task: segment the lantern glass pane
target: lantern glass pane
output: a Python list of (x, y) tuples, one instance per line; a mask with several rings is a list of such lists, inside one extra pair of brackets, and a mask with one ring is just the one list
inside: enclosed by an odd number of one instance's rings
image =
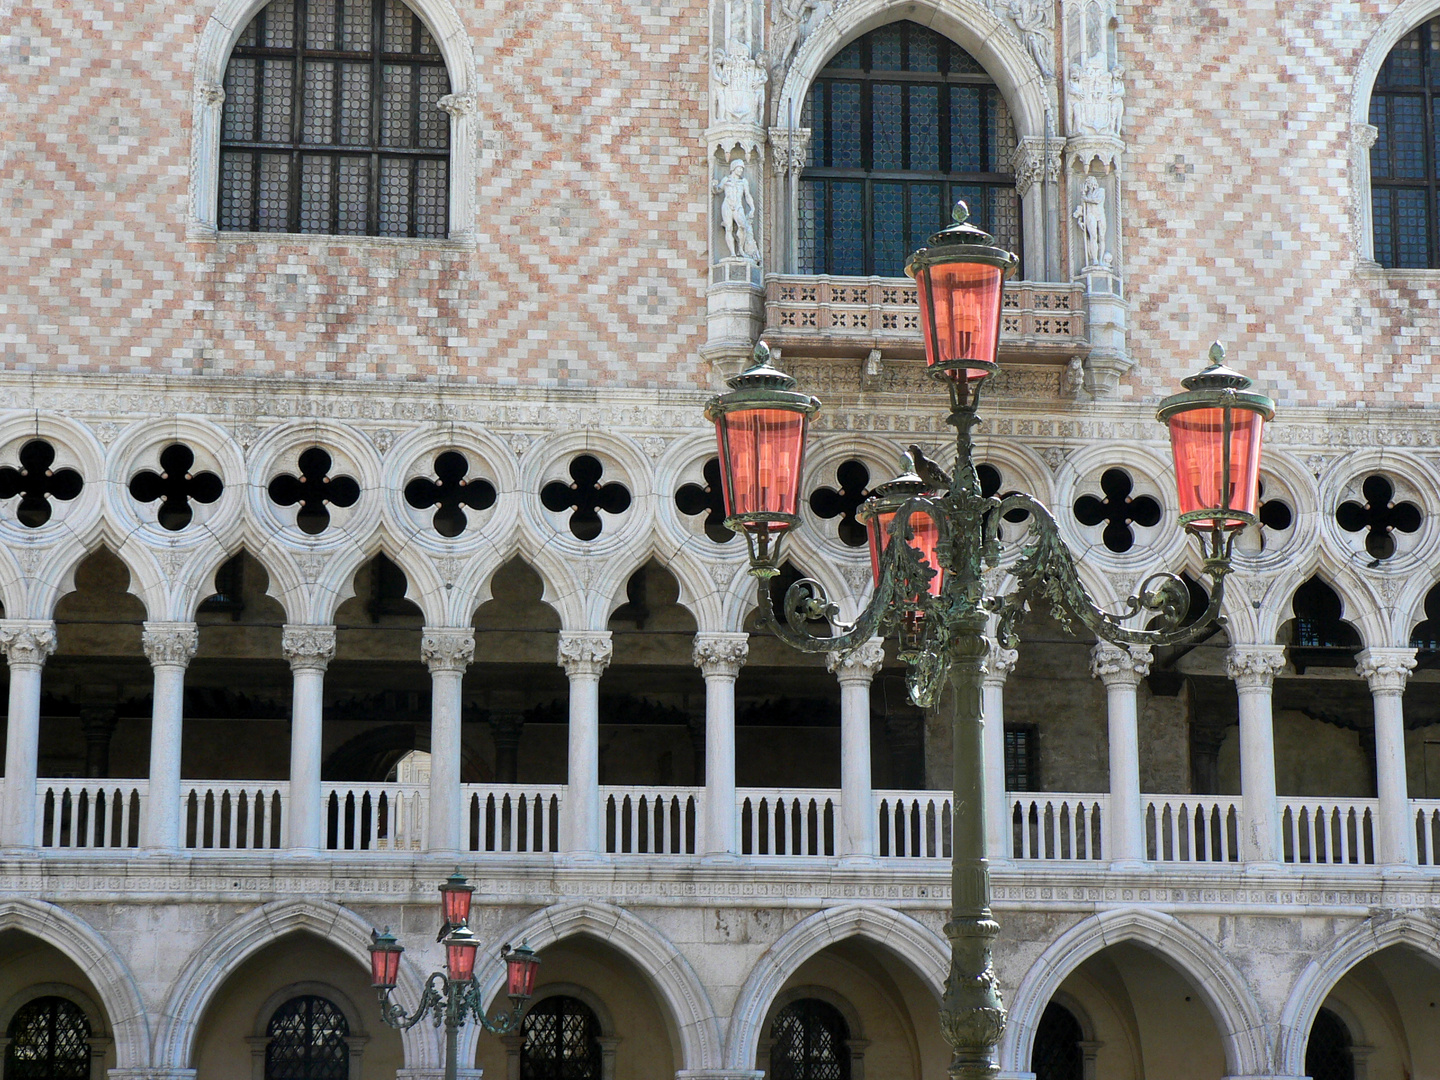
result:
[(517, 957), (513, 955), (507, 960), (508, 972), (508, 996), (529, 998), (533, 996), (535, 977), (538, 964), (530, 957)]
[(468, 924), (468, 917), (471, 905), (472, 895), (471, 889), (467, 887), (458, 887), (442, 886), (440, 890), (442, 894), (443, 919), (452, 926), (464, 925)]
[[(910, 515), (909, 522), (913, 537), (909, 544), (936, 573), (930, 582), (928, 591), (933, 596), (939, 596), (943, 578), (936, 554), (939, 538), (939, 531), (935, 521), (928, 513), (918, 511)], [(872, 564), (872, 572), (877, 588), (880, 580), (880, 561), (891, 537), (889, 530), (896, 515), (894, 511), (875, 514), (870, 523), (870, 549)]]
[(400, 957), (400, 949), (378, 949), (371, 952), (372, 964), (372, 986), (380, 988), (392, 988), (398, 983), (398, 969)]
[[(721, 459), (724, 464), (726, 512), (731, 516), (743, 514), (796, 514), (806, 427), (806, 415), (791, 410), (758, 408), (725, 412), (717, 421)], [(768, 522), (759, 527), (779, 531), (788, 527), (784, 522)]]
[[(1230, 471), (1226, 478), (1224, 462), (1226, 436), (1225, 409), (1217, 407), (1193, 409), (1173, 414), (1169, 421), (1181, 514), (1204, 510), (1235, 509), (1254, 516), (1258, 500), (1258, 476), (1264, 420), (1260, 413), (1242, 408), (1230, 409)], [(1228, 519), (1218, 513), (1211, 523), (1224, 523), (1227, 527), (1242, 524), (1238, 519)]]
[[(959, 369), (958, 361), (972, 359), (994, 363), (997, 357), (1004, 273), (999, 267), (973, 263), (950, 263), (931, 266), (916, 276), (928, 365)], [(981, 378), (987, 373), (986, 369), (964, 369), (967, 378)]]
[(446, 944), (447, 966), (451, 981), (468, 982), (472, 976), (478, 945), (474, 940), (466, 942), (452, 942), (447, 940)]

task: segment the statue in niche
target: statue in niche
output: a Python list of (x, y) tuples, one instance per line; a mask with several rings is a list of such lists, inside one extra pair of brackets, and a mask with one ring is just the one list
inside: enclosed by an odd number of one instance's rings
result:
[(1107, 136), (1119, 136), (1124, 108), (1124, 95), (1123, 68), (1110, 69), (1103, 55), (1097, 52), (1085, 60), (1078, 69), (1072, 69), (1067, 86), (1071, 133)]
[(1008, 0), (1006, 12), (1014, 24), (1022, 40), (1043, 76), (1048, 79), (1054, 78), (1052, 24), (1052, 6), (1045, 0)]
[(715, 103), (716, 121), (720, 123), (739, 123), (756, 126), (763, 124), (766, 82), (768, 78), (764, 55), (755, 59), (745, 55), (721, 51), (716, 54), (714, 69)]
[(730, 163), (727, 175), (713, 186), (714, 192), (721, 195), (720, 220), (730, 258), (746, 258), (758, 264), (760, 257), (753, 229), (753, 223), (756, 207), (745, 172), (746, 168), (744, 159), (736, 159)]
[(1095, 177), (1086, 177), (1081, 193), (1080, 200), (1072, 215), (1079, 226), (1083, 237), (1085, 267), (1110, 266), (1112, 256), (1105, 248), (1107, 230), (1106, 193)]

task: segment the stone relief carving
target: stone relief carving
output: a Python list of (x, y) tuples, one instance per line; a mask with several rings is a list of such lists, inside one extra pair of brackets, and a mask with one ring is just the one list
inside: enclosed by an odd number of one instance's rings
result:
[(1103, 53), (1094, 53), (1086, 58), (1079, 67), (1071, 70), (1067, 85), (1070, 127), (1070, 134), (1118, 137), (1121, 129), (1124, 107), (1124, 72), (1122, 66), (1111, 69)]
[(1108, 269), (1112, 263), (1112, 255), (1106, 248), (1108, 225), (1106, 210), (1106, 192), (1097, 179), (1092, 176), (1085, 178), (1078, 202), (1072, 216), (1080, 228), (1083, 240), (1085, 267), (1102, 267)]
[(818, 26), (827, 18), (837, 5), (836, 0), (779, 0), (779, 12), (775, 22), (775, 36), (777, 43), (777, 67), (781, 70), (787, 68), (794, 55)]
[(701, 669), (704, 675), (725, 675), (735, 679), (748, 657), (748, 640), (743, 635), (711, 636), (696, 635), (691, 657), (694, 666)]
[(149, 662), (154, 666), (186, 666), (196, 653), (198, 646), (198, 627), (193, 623), (146, 623), (142, 635), (142, 647)]
[[(1054, 46), (1053, 5), (1047, 0), (1005, 0), (1002, 13), (1011, 20), (1023, 43), (1045, 79), (1054, 79)], [(1000, 6), (995, 0), (991, 0), (991, 8), (996, 11)]]
[(452, 93), (440, 97), (436, 102), (436, 107), (457, 119), (476, 112), (477, 100), (475, 93)]
[(20, 623), (8, 622), (0, 625), (0, 648), (12, 668), (27, 667), (41, 667), (56, 648), (56, 635), (53, 622)]
[(756, 126), (764, 124), (765, 88), (769, 78), (764, 55), (755, 58), (745, 54), (720, 51), (716, 55), (713, 67), (715, 113), (714, 120), (721, 124), (742, 124)]
[(608, 632), (560, 632), (557, 650), (557, 663), (563, 667), (568, 677), (585, 676), (598, 678), (609, 665), (613, 652), (612, 642)]
[(727, 249), (731, 258), (745, 258), (759, 264), (760, 258), (753, 227), (756, 205), (745, 174), (746, 166), (744, 160), (736, 159), (729, 164), (727, 174), (713, 185), (713, 191), (721, 196), (719, 218)]
[(324, 670), (335, 656), (336, 646), (336, 633), (333, 626), (286, 625), (282, 632), (282, 655), (290, 664), (293, 670)]
[(421, 646), (422, 657), (431, 673), (447, 671), (463, 671), (474, 660), (475, 639), (473, 630), (465, 629), (427, 631), (422, 635)]
[(1407, 681), (1417, 665), (1416, 649), (1391, 649), (1369, 648), (1357, 655), (1356, 673), (1368, 683), (1372, 693), (1403, 693)]
[(1098, 642), (1092, 650), (1091, 674), (1100, 679), (1108, 686), (1115, 682), (1135, 686), (1149, 673), (1152, 657), (1150, 647), (1140, 646), (1121, 647), (1108, 642)]
[(868, 683), (880, 670), (884, 661), (884, 642), (878, 638), (873, 638), (860, 645), (850, 653), (831, 652), (826, 654), (827, 670), (835, 674), (841, 682), (854, 681), (863, 681)]
[(1227, 675), (1233, 680), (1239, 689), (1265, 688), (1271, 686), (1274, 678), (1287, 666), (1284, 646), (1234, 646), (1226, 654), (1225, 659)]
[(991, 641), (987, 655), (984, 681), (991, 684), (1003, 684), (1018, 662), (1019, 650), (1003, 647)]
[(789, 128), (771, 127), (768, 132), (771, 154), (771, 168), (778, 175), (797, 173), (805, 168), (809, 159), (808, 155), (811, 136), (811, 128)]

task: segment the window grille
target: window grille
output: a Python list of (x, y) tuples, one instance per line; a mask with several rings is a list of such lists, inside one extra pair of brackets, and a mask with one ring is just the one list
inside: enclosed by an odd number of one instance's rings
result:
[(849, 1030), (844, 1018), (834, 1006), (818, 999), (806, 998), (792, 1003), (778, 1012), (772, 1024), (769, 1077), (773, 1080), (850, 1080)]
[(4, 1055), (3, 1080), (89, 1080), (91, 1065), (91, 1054), (88, 1040), (91, 1034), (89, 1023), (82, 1010), (72, 1002), (59, 996), (45, 996), (31, 1000), (17, 1010), (5, 1032), (9, 1042)]
[(219, 227), (224, 230), (443, 238), (448, 232), (449, 117), (436, 103), (450, 92), (448, 73), (436, 43), (421, 19), (400, 0), (271, 0), (244, 30), (227, 64), (220, 150)]
[(1007, 725), (1004, 730), (1004, 751), (1005, 791), (1010, 792), (1026, 792), (1039, 790), (1038, 776), (1039, 769), (1037, 728), (1032, 725)]
[(600, 1080), (602, 1059), (599, 1022), (593, 1011), (578, 999), (566, 996), (555, 996), (544, 999), (526, 1014), (522, 1027), (524, 1039), (521, 1055), (521, 1080)]
[(1371, 190), (1375, 258), (1382, 266), (1396, 268), (1432, 268), (1440, 266), (1440, 242), (1437, 238), (1437, 196), (1440, 186), (1435, 140), (1440, 128), (1440, 17), (1419, 26), (1393, 47), (1380, 72), (1371, 96), (1370, 121), (1379, 131), (1371, 153)]
[(349, 1070), (348, 1022), (335, 1004), (325, 998), (314, 995), (302, 995), (280, 1005), (268, 1023), (264, 1080), (348, 1080)]
[(1321, 1008), (1317, 1014), (1306, 1048), (1305, 1072), (1313, 1080), (1355, 1080), (1354, 1059), (1351, 1034), (1342, 1020), (1331, 1010)]
[(1083, 1080), (1084, 1057), (1080, 1044), (1083, 1040), (1083, 1031), (1078, 1021), (1070, 1011), (1052, 1002), (1046, 1007), (1036, 1031), (1031, 1060), (1031, 1069), (1037, 1080)]
[(901, 276), (907, 256), (949, 221), (954, 200), (966, 199), (974, 222), (994, 233), (1000, 245), (1019, 251), (1020, 211), (1010, 161), (1015, 145), (1014, 128), (1005, 100), (979, 63), (951, 41), (913, 22), (896, 22), (870, 32), (839, 51), (817, 77), (808, 94), (801, 123), (812, 130), (810, 158), (799, 185), (799, 272), (810, 274)]

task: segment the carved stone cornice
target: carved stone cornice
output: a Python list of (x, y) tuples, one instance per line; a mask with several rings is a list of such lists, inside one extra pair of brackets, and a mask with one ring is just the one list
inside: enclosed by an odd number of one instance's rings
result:
[(827, 670), (835, 674), (842, 685), (849, 683), (870, 683), (882, 667), (884, 660), (884, 640), (877, 637), (865, 641), (849, 653), (831, 652), (826, 654)]
[(986, 661), (986, 669), (983, 679), (983, 684), (991, 686), (1002, 686), (1016, 665), (1019, 654), (1017, 649), (1003, 647), (991, 641)]
[(421, 649), (422, 657), (432, 675), (441, 672), (463, 672), (474, 660), (475, 641), (474, 630), (467, 628), (449, 628), (443, 629), (427, 628), (422, 632)]
[(1098, 165), (1104, 172), (1117, 171), (1123, 163), (1125, 144), (1117, 135), (1076, 135), (1065, 141), (1065, 156), (1072, 171), (1085, 173)]
[(607, 668), (614, 653), (610, 631), (562, 631), (559, 635), (557, 650), (557, 663), (564, 668), (568, 678), (599, 678)]
[(1107, 688), (1116, 685), (1127, 685), (1133, 688), (1149, 673), (1152, 657), (1150, 648), (1146, 646), (1134, 646), (1124, 647), (1105, 642), (1098, 642), (1092, 650), (1091, 672), (1094, 676), (1101, 679)]
[(748, 658), (748, 634), (718, 633), (714, 634), (697, 634), (694, 640), (691, 662), (708, 678), (722, 676), (735, 679)]
[(1238, 645), (1233, 647), (1224, 655), (1227, 674), (1234, 682), (1238, 691), (1243, 692), (1270, 688), (1276, 675), (1286, 667), (1286, 648), (1281, 645)]
[(55, 624), (51, 621), (0, 620), (0, 647), (12, 669), (27, 668), (40, 669), (56, 647)]
[(476, 112), (477, 102), (476, 95), (472, 93), (452, 93), (440, 97), (436, 102), (436, 107), (444, 111), (454, 118), (458, 119)]
[(334, 626), (316, 625), (292, 625), (286, 624), (282, 633), (282, 654), (294, 671), (308, 670), (324, 672), (336, 653), (336, 635)]
[(1352, 138), (1359, 149), (1366, 151), (1372, 149), (1378, 138), (1379, 130), (1377, 126), (1367, 123), (1355, 123), (1351, 125)]
[(198, 629), (195, 623), (145, 622), (142, 636), (142, 648), (153, 667), (186, 667), (197, 651), (198, 645)]
[(1062, 153), (1066, 145), (1066, 140), (1061, 138), (1036, 136), (1022, 136), (1011, 154), (1012, 169), (1016, 178), (1017, 193), (1023, 199), (1033, 184), (1042, 181), (1054, 183), (1060, 178), (1062, 167)]
[(1409, 678), (1417, 664), (1415, 648), (1368, 648), (1357, 654), (1356, 673), (1368, 682), (1372, 694), (1402, 694)]

